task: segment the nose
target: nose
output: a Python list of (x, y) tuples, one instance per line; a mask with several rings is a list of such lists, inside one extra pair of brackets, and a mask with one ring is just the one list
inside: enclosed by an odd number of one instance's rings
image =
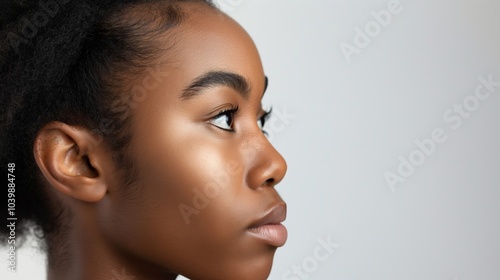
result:
[(287, 163), (283, 157), (274, 147), (269, 141), (267, 137), (261, 133), (252, 140), (255, 140), (248, 143), (246, 157), (248, 165), (247, 174), (247, 182), (249, 187), (253, 189), (257, 189), (261, 187), (273, 187), (279, 183), (285, 176), (287, 169)]

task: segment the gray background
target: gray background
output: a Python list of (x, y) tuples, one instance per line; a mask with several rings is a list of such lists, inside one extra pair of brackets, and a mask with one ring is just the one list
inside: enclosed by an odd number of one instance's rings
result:
[[(363, 280), (495, 280), (500, 279), (500, 114), (500, 87), (493, 87), (494, 92), (486, 99), (478, 101), (473, 97), (482, 77), (500, 81), (500, 2), (491, 0), (449, 0), (421, 1), (401, 0), (398, 14), (392, 14), (391, 21), (377, 32), (372, 13), (387, 10), (388, 0), (380, 1), (219, 0), (221, 7), (245, 27), (258, 46), (270, 84), (264, 100), (264, 106), (273, 105), (275, 113), (270, 129), (271, 140), (287, 160), (289, 168), (286, 178), (277, 187), (289, 206), (288, 218), (285, 223), (289, 231), (289, 239), (286, 245), (278, 250), (270, 280), (320, 279)], [(43, 279), (44, 271), (42, 258), (31, 249), (19, 250), (18, 273), (14, 275), (0, 269), (0, 279)], [(386, 171), (397, 174), (401, 156), (408, 161), (411, 154), (418, 163), (412, 174), (391, 188), (385, 178)], [(366, 26), (371, 27), (373, 38), (348, 60), (341, 49), (341, 43), (355, 46), (356, 27), (363, 31)], [(442, 143), (437, 143), (429, 155), (421, 153), (415, 141), (431, 138), (434, 129), (442, 129), (447, 139)], [(320, 261), (314, 253), (320, 241), (329, 239), (337, 246)], [(460, 127), (454, 127), (458, 114), (448, 111), (465, 101), (467, 108)], [(444, 114), (455, 117), (453, 122), (444, 118)], [(293, 268), (302, 270), (302, 275), (293, 272)]]

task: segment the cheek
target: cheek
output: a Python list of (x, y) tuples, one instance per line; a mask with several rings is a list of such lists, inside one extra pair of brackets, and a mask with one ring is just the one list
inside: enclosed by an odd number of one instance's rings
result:
[(183, 142), (184, 147), (180, 147), (174, 152), (166, 152), (169, 156), (161, 157), (161, 152), (157, 151), (157, 163), (149, 169), (149, 173), (145, 177), (143, 183), (148, 189), (146, 194), (153, 205), (169, 213), (169, 223), (176, 221), (179, 230), (191, 232), (197, 235), (215, 235), (212, 237), (220, 237), (224, 236), (217, 230), (224, 228), (218, 225), (223, 222), (230, 223), (238, 218), (238, 213), (234, 211), (239, 196), (245, 193), (243, 186), (243, 163), (234, 157), (234, 153), (224, 147), (206, 142), (202, 144), (193, 145), (189, 142)]
[(158, 133), (156, 137), (150, 138), (147, 142), (137, 143), (139, 147), (146, 147), (136, 154), (136, 164), (141, 175), (139, 183), (140, 195), (129, 203), (123, 204), (123, 209), (134, 207), (137, 211), (129, 216), (130, 221), (135, 220), (134, 225), (143, 224), (142, 235), (147, 235), (151, 238), (170, 241), (168, 246), (174, 246), (181, 243), (186, 251), (186, 243), (195, 248), (202, 249), (209, 246), (228, 244), (241, 237), (247, 219), (241, 217), (248, 214), (251, 205), (245, 206), (241, 202), (248, 203), (253, 200), (246, 200), (241, 198), (251, 193), (244, 186), (243, 173), (245, 168), (240, 153), (227, 145), (227, 141), (197, 137), (191, 133), (184, 137), (182, 131), (177, 131), (174, 136), (170, 133)]
[(240, 252), (244, 243), (244, 229), (247, 219), (241, 217), (248, 214), (251, 205), (243, 206), (241, 196), (247, 194), (243, 185), (243, 165), (221, 146), (222, 150), (212, 143), (194, 145), (188, 141), (184, 141), (173, 149), (166, 145), (158, 146), (150, 145), (155, 154), (138, 153), (136, 163), (141, 177), (137, 183), (138, 191), (132, 196), (112, 205), (108, 213), (114, 213), (103, 224), (113, 241), (126, 250), (144, 259), (167, 266), (178, 263), (196, 263), (204, 266), (210, 263), (206, 260), (220, 261), (226, 256), (236, 256)]

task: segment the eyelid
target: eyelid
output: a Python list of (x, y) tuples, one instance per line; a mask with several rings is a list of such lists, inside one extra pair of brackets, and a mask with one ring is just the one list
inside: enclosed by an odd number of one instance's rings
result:
[[(206, 121), (207, 123), (227, 132), (236, 132), (234, 128), (234, 122), (238, 113), (239, 109), (238, 105), (231, 104), (230, 103), (231, 107), (221, 108), (222, 106), (217, 107), (222, 109), (218, 109), (218, 111), (214, 110), (211, 114), (216, 111), (218, 113), (212, 116)], [(231, 120), (231, 124), (228, 124), (229, 128), (225, 128), (218, 125), (212, 122), (213, 121), (225, 115), (229, 115)], [(229, 104), (224, 104), (227, 105)]]
[[(217, 108), (207, 115), (209, 115), (206, 122), (222, 130), (229, 132), (237, 132), (234, 128), (234, 124), (237, 119), (240, 112), (239, 110), (239, 106), (231, 103), (227, 103), (217, 107)], [(268, 111), (261, 109), (261, 113), (257, 120), (259, 124), (260, 129), (266, 134), (264, 128), (267, 121), (271, 116), (272, 110), (272, 106)], [(225, 115), (229, 116), (231, 120), (231, 124), (228, 124), (226, 128), (219, 125), (213, 122), (215, 120)]]
[(230, 103), (227, 103), (220, 105), (215, 108), (204, 116), (209, 120), (220, 115), (225, 112), (236, 109), (236, 112), (239, 107), (237, 104)]

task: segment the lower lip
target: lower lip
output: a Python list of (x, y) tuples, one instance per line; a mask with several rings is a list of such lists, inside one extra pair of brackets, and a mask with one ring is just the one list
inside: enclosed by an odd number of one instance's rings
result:
[(288, 234), (286, 227), (281, 224), (268, 224), (249, 229), (249, 231), (260, 238), (266, 240), (271, 246), (279, 247), (283, 246), (286, 242)]

